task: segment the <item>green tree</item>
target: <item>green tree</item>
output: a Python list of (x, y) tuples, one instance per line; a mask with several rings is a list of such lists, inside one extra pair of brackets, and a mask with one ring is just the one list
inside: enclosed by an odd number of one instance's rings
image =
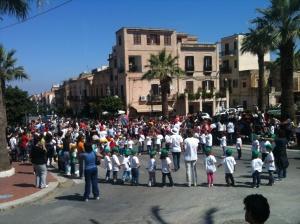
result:
[(177, 62), (178, 58), (179, 57), (172, 57), (172, 55), (167, 53), (165, 49), (164, 49), (157, 55), (151, 54), (149, 61), (148, 59), (149, 64), (145, 66), (150, 69), (143, 75), (142, 79), (146, 79), (150, 80), (157, 79), (160, 81), (161, 90), (162, 104), (162, 115), (166, 117), (168, 117), (168, 93), (170, 89), (170, 82), (171, 84), (173, 78), (181, 76), (184, 72), (181, 68), (180, 69)]
[(4, 98), (6, 82), (14, 80), (19, 79), (27, 78), (27, 75), (24, 70), (22, 66), (16, 66), (17, 60), (14, 56), (15, 52), (16, 51), (12, 50), (7, 52), (1, 44), (0, 47), (0, 171), (9, 169), (10, 165), (6, 147), (6, 132), (7, 122), (5, 102), (5, 98)]
[(265, 9), (259, 9), (258, 12), (262, 15), (256, 19), (256, 21), (267, 26), (272, 27), (270, 34), (272, 35), (272, 43), (273, 47), (279, 49), (280, 59), (280, 74), (282, 91), (281, 94), (281, 117), (284, 119), (288, 118), (295, 119), (294, 97), (293, 90), (293, 82), (294, 60), (294, 50), (296, 45), (296, 41), (299, 39), (300, 33), (300, 0), (270, 0), (271, 5)]
[(90, 103), (90, 110), (93, 112), (91, 113), (97, 116), (95, 117), (99, 117), (100, 116), (102, 112), (106, 111), (110, 113), (111, 114), (115, 114), (120, 110), (124, 109), (124, 105), (122, 99), (118, 97), (112, 96), (107, 96), (107, 97), (100, 99), (102, 100), (95, 101)]
[(250, 28), (248, 34), (247, 32), (243, 40), (241, 49), (242, 53), (250, 52), (258, 57), (259, 78), (258, 83), (258, 98), (257, 100), (259, 109), (264, 112), (266, 108), (266, 104), (265, 89), (266, 88), (264, 74), (264, 55), (269, 51), (271, 46), (270, 45), (271, 37), (269, 34), (269, 29), (266, 28), (268, 27), (264, 27), (259, 24), (257, 24), (255, 29)]
[(28, 92), (22, 90), (17, 87), (14, 87), (8, 86), (5, 91), (6, 107), (8, 125), (12, 126), (23, 123), (25, 120), (26, 116), (33, 113), (35, 109), (35, 103), (29, 99)]

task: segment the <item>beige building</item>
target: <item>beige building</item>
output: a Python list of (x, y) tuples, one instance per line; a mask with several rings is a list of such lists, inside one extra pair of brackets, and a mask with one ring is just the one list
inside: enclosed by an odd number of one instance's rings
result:
[[(257, 56), (247, 52), (242, 55), (241, 48), (244, 36), (243, 34), (234, 34), (234, 35), (222, 38), (221, 41), (221, 50), (220, 54), (221, 56), (220, 79), (221, 87), (225, 87), (225, 80), (229, 81), (228, 82), (228, 86), (230, 94), (230, 107), (241, 105), (246, 109), (251, 109), (253, 105), (257, 105), (258, 83), (258, 60)], [(267, 53), (264, 58), (265, 62), (270, 62), (270, 55), (271, 54)], [(269, 75), (269, 71), (265, 69), (265, 82), (267, 82)]]
[[(174, 57), (178, 55), (178, 65), (185, 71), (185, 75), (178, 79), (174, 79), (170, 87), (169, 98), (169, 110), (177, 114), (181, 114), (194, 113), (200, 111), (204, 111), (213, 114), (221, 107), (226, 106), (226, 98), (219, 98), (223, 94), (218, 94), (220, 89), (219, 82), (219, 53), (217, 44), (204, 44), (198, 42), (197, 37), (167, 29), (127, 28), (122, 28), (116, 32), (116, 43), (109, 57), (109, 63), (111, 70), (111, 75), (110, 80), (114, 84), (110, 86), (110, 95), (117, 95), (123, 99), (126, 105), (127, 112), (133, 116), (137, 114), (161, 112), (161, 101), (159, 80), (141, 80), (142, 76), (147, 70), (148, 61), (151, 54), (157, 54), (164, 49)], [(203, 92), (206, 97), (200, 97)]]

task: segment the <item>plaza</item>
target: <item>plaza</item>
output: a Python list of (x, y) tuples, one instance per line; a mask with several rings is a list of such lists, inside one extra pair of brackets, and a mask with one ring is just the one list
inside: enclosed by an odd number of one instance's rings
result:
[[(250, 170), (250, 151), (248, 146), (243, 152), (242, 160), (238, 160), (234, 176), (237, 187), (227, 187), (224, 178), (224, 167), (217, 168), (214, 187), (209, 189), (206, 185), (206, 176), (203, 164), (203, 154), (199, 155), (197, 164), (198, 182), (198, 187), (187, 187), (185, 179), (185, 167), (182, 159), (180, 171), (172, 172), (175, 186), (162, 188), (159, 185), (151, 188), (147, 186), (148, 174), (145, 168), (148, 155), (141, 155), (140, 182), (140, 186), (120, 185), (112, 185), (103, 181), (105, 173), (104, 168), (99, 168), (99, 173), (100, 201), (91, 200), (87, 203), (81, 201), (84, 188), (83, 181), (67, 182), (47, 197), (32, 204), (6, 211), (0, 214), (1, 223), (17, 224), (22, 222), (34, 224), (43, 223), (85, 223), (89, 224), (112, 223), (159, 223), (163, 224), (180, 223), (212, 223), (216, 224), (227, 223), (244, 223), (244, 211), (243, 198), (250, 194), (262, 194), (268, 199), (271, 211), (270, 218), (266, 223), (279, 224), (294, 224), (299, 223), (300, 215), (298, 210), (300, 203), (299, 187), (300, 157), (300, 151), (288, 151), (289, 163), (287, 178), (282, 181), (277, 182), (272, 186), (266, 186), (268, 180), (263, 177), (261, 187), (257, 189), (251, 188), (252, 180)], [(213, 147), (217, 155), (217, 161), (220, 162), (221, 148)], [(161, 171), (157, 170), (157, 182), (161, 184)], [(159, 170), (160, 164), (159, 158), (157, 158)], [(262, 175), (267, 178), (267, 172)]]

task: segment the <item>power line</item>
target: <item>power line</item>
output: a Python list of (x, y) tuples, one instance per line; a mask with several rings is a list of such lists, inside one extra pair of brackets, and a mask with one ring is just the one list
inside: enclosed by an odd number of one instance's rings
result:
[(27, 18), (28, 19), (25, 19), (21, 21), (13, 23), (3, 27), (0, 27), (0, 31), (10, 28), (15, 26), (26, 22), (30, 20), (32, 20), (38, 17), (48, 13), (57, 9), (71, 2), (73, 0), (68, 0), (64, 2), (47, 10)]

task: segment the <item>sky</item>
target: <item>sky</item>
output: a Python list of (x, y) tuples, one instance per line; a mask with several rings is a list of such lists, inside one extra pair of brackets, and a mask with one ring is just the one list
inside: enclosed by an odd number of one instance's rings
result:
[[(76, 76), (85, 71), (108, 64), (108, 56), (115, 42), (115, 32), (122, 27), (136, 27), (167, 28), (196, 35), (201, 43), (216, 43), (223, 37), (238, 33), (246, 32), (251, 25), (250, 20), (258, 16), (256, 9), (268, 7), (269, 0), (147, 0), (73, 0), (49, 12), (9, 28), (1, 29), (1, 28), (19, 21), (5, 15), (0, 22), (0, 42), (7, 50), (16, 49), (17, 65), (22, 65), (31, 79), (10, 83), (12, 85), (17, 85), (30, 94), (35, 94), (49, 90), (53, 84), (59, 84), (63, 81)], [(33, 3), (29, 16), (34, 16), (67, 1), (68, 0), (45, 0), (43, 6), (37, 9)]]

